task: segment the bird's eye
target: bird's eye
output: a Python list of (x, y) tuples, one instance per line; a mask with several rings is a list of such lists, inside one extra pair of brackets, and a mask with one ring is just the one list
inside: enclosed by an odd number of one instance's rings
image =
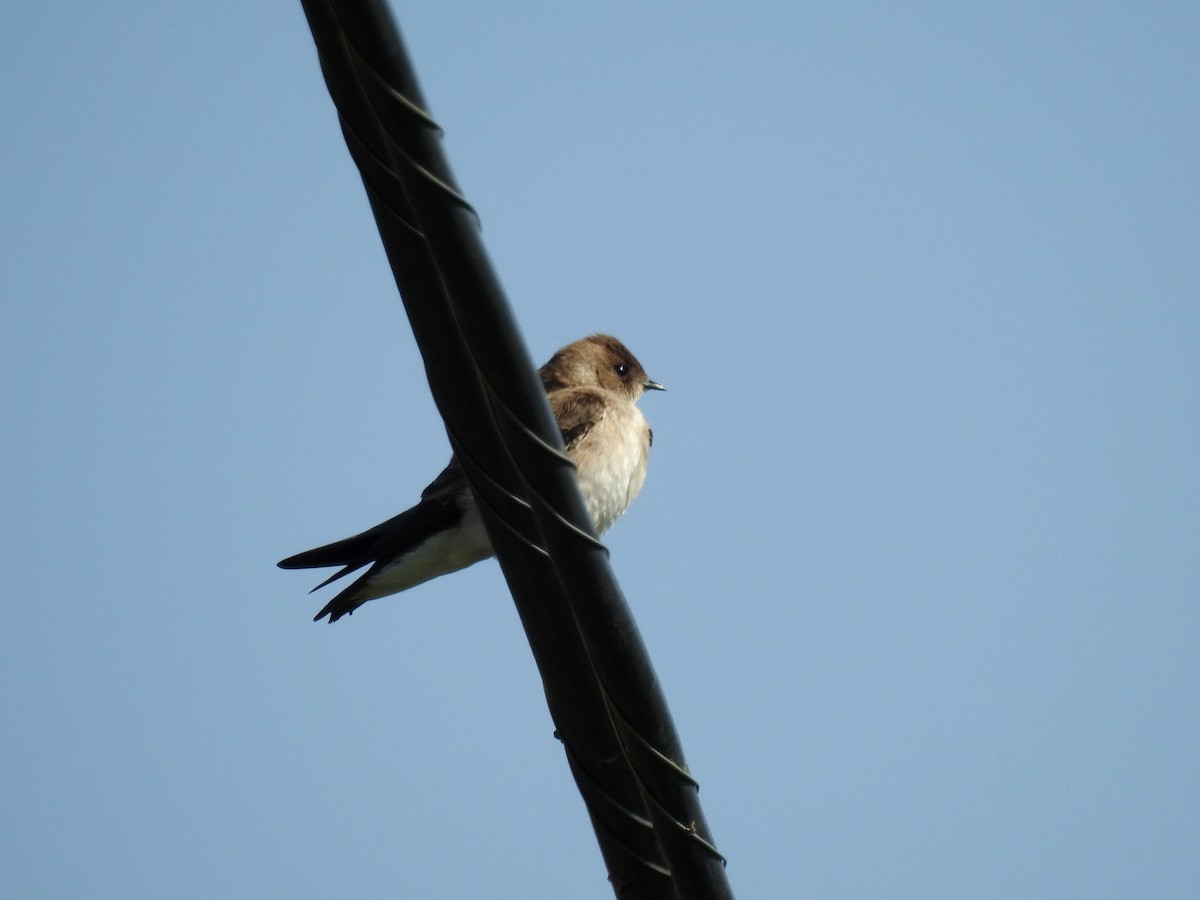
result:
[(624, 378), (628, 373), (628, 366), (624, 363), (618, 363), (614, 366), (614, 370), (620, 377)]

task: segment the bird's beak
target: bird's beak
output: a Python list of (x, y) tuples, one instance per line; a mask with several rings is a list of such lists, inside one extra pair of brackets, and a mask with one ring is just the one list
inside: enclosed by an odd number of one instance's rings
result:
[(667, 390), (665, 386), (659, 383), (649, 380), (644, 383), (644, 389), (649, 390), (665, 391)]

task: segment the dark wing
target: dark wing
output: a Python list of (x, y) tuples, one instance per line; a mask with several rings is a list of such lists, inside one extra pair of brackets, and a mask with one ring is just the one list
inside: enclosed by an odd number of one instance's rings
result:
[(420, 544), (432, 534), (457, 524), (463, 514), (460, 496), (467, 484), (457, 461), (453, 460), (423, 492), (421, 501), (415, 506), (382, 523), (359, 534), (294, 555), (279, 562), (278, 567), (286, 569), (298, 569), (337, 566), (343, 567), (312, 589), (317, 590), (371, 563), (375, 563), (371, 570), (335, 598), (317, 615), (318, 619), (331, 612), (331, 622), (360, 604), (353, 600), (357, 590), (375, 571)]
[(408, 510), (358, 535), (289, 557), (278, 564), (281, 568), (296, 569), (335, 566), (342, 567), (315, 587), (315, 591), (369, 564), (371, 568), (330, 601), (313, 619), (318, 620), (329, 614), (331, 623), (366, 602), (361, 596), (372, 576), (392, 562), (426, 541), (432, 534), (454, 527), (463, 517), (462, 507), (454, 495), (442, 498), (422, 501)]
[(564, 444), (569, 452), (585, 437), (604, 414), (608, 401), (600, 390), (589, 388), (575, 388), (553, 391), (548, 398), (560, 430)]
[(431, 500), (449, 497), (455, 497), (467, 488), (467, 481), (461, 466), (456, 457), (452, 457), (451, 461), (446, 467), (422, 492), (422, 500)]

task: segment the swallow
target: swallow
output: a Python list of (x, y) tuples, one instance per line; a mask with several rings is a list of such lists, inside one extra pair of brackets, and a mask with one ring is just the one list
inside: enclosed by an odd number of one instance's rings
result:
[[(579, 488), (598, 535), (603, 535), (628, 508), (644, 484), (653, 432), (636, 404), (647, 390), (665, 391), (664, 386), (648, 378), (641, 364), (617, 338), (597, 333), (562, 348), (538, 371), (567, 451), (575, 464)], [(313, 591), (369, 566), (366, 571), (334, 597), (314, 618), (334, 622), (371, 600), (394, 594), (495, 555), (468, 481), (458, 461), (452, 458), (448, 466), (425, 488), (417, 505), (360, 534), (289, 557), (277, 564), (283, 569), (341, 567)]]

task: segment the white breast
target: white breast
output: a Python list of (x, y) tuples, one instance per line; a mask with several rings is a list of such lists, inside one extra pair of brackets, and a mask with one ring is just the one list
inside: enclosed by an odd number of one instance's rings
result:
[(640, 491), (644, 483), (650, 442), (648, 426), (641, 412), (631, 403), (611, 404), (602, 417), (572, 450), (571, 454), (577, 466), (577, 475), (581, 491), (598, 534), (603, 534), (626, 510)]

